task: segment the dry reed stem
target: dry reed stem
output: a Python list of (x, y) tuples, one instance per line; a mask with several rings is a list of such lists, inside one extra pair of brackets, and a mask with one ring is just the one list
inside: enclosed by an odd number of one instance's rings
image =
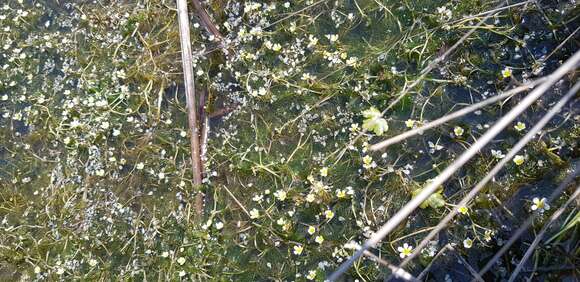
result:
[[(202, 165), (200, 156), (199, 131), (198, 117), (195, 99), (195, 79), (193, 73), (193, 68), (191, 46), (189, 23), (187, 5), (186, 0), (177, 0), (178, 18), (180, 38), (182, 62), (184, 75), (184, 79), (188, 117), (188, 123), (190, 131), (190, 142), (192, 161), (193, 182), (195, 186), (200, 187), (202, 183)], [(203, 212), (203, 194), (201, 191), (196, 194), (195, 203), (195, 212), (198, 217), (202, 216)]]

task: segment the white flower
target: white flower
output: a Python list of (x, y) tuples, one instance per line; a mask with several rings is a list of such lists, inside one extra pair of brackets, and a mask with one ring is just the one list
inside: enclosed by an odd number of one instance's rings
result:
[(259, 210), (258, 210), (254, 208), (255, 209), (253, 209), (249, 212), (250, 214), (250, 218), (253, 219), (259, 218), (260, 215)]
[(102, 129), (108, 129), (110, 125), (110, 123), (105, 121), (106, 122), (102, 122), (100, 126), (101, 126)]
[(467, 248), (471, 248), (473, 245), (473, 240), (469, 238), (466, 238), (463, 242), (464, 247)]
[(501, 72), (503, 78), (507, 78), (512, 76), (512, 71), (510, 67), (505, 67)]
[(451, 19), (452, 17), (452, 13), (447, 7), (443, 6), (437, 8), (437, 13), (439, 14), (441, 22), (442, 21), (446, 21)]
[(547, 201), (546, 198), (542, 198), (534, 197), (532, 201), (533, 203), (532, 207), (531, 205), (531, 210), (534, 211), (538, 210), (540, 212), (546, 211), (550, 209), (550, 206), (545, 202)]
[(492, 239), (492, 235), (493, 237), (494, 232), (490, 230), (486, 230), (484, 234), (484, 239), (486, 242), (490, 242)]
[(255, 195), (252, 199), (253, 201), (258, 202), (262, 202), (263, 198), (263, 195), (259, 194), (257, 195)]
[(215, 227), (217, 230), (221, 230), (224, 226), (223, 222), (217, 222), (215, 223)]
[(462, 127), (458, 126), (457, 125), (454, 129), (454, 133), (456, 137), (457, 136), (458, 137), (463, 135), (464, 133), (464, 129)]
[(276, 52), (277, 52), (281, 50), (282, 48), (282, 46), (280, 44), (276, 43), (274, 45), (273, 43), (272, 50)]
[(309, 274), (305, 277), (309, 280), (314, 280), (316, 276), (316, 272), (315, 270), (311, 270), (307, 273)]
[(315, 242), (319, 244), (322, 244), (324, 241), (324, 237), (321, 235), (315, 237)]
[(338, 35), (334, 34), (327, 34), (326, 36), (329, 40), (332, 43), (336, 42), (338, 39)]
[(366, 169), (370, 169), (376, 167), (376, 163), (375, 163), (370, 155), (365, 155), (367, 156), (363, 157), (363, 167)]
[(179, 257), (177, 260), (177, 262), (179, 265), (183, 265), (186, 261), (187, 260), (183, 257)]
[(328, 176), (328, 168), (326, 167), (324, 167), (320, 169), (320, 174), (323, 178), (324, 177)]
[(497, 151), (492, 149), (491, 152), (491, 153), (494, 158), (501, 159), (505, 157), (505, 156), (502, 152), (501, 150), (497, 150)]
[(97, 100), (99, 101), (95, 102), (95, 106), (100, 107), (104, 107), (108, 104), (106, 100)]
[(412, 254), (413, 247), (406, 243), (403, 243), (405, 244), (401, 247), (398, 247), (397, 249), (400, 254), (399, 253), (400, 258), (404, 258)]
[(78, 119), (75, 119), (70, 123), (70, 127), (73, 128), (79, 127), (81, 124)]
[(88, 262), (91, 267), (93, 267), (97, 265), (98, 263), (99, 262), (95, 259), (93, 258), (88, 261)]
[(182, 277), (186, 275), (186, 272), (182, 270), (178, 273), (179, 277)]
[(309, 226), (307, 230), (308, 234), (312, 235), (316, 232), (316, 228), (313, 226)]
[(277, 224), (280, 225), (284, 225), (286, 224), (286, 220), (284, 218), (280, 218), (277, 220)]
[(411, 119), (407, 119), (409, 120), (405, 121), (405, 124), (407, 128), (413, 128), (415, 124), (415, 121)]
[(329, 220), (333, 218), (334, 216), (334, 212), (330, 210), (326, 210), (324, 213), (326, 218), (327, 219)]
[(37, 274), (41, 272), (41, 268), (39, 266), (35, 266), (34, 271), (35, 274)]
[(277, 190), (274, 194), (275, 197), (280, 201), (284, 201), (286, 199), (287, 195), (286, 191), (282, 190)]
[(354, 195), (354, 191), (353, 187), (349, 186), (347, 187), (346, 188), (347, 193), (346, 191), (346, 193), (349, 195)]
[(64, 274), (65, 270), (64, 268), (60, 267), (58, 267), (56, 271), (56, 274), (60, 275)]
[(301, 245), (297, 245), (293, 247), (293, 252), (295, 255), (299, 255), (303, 253), (304, 247)]
[(523, 164), (525, 160), (524, 156), (520, 155), (516, 155), (513, 159), (513, 161), (517, 166), (518, 164), (518, 166)]
[(145, 165), (143, 165), (145, 164), (141, 162), (139, 163), (135, 166), (136, 169), (141, 170), (143, 169)]
[(356, 57), (351, 57), (346, 60), (346, 64), (349, 66), (353, 66), (357, 64), (358, 60), (358, 58)]
[(518, 130), (516, 131), (521, 131), (526, 129), (526, 124), (522, 122), (517, 122), (517, 123), (514, 127), (514, 129)]
[(309, 35), (309, 42), (307, 46), (307, 48), (312, 48), (317, 45), (318, 41), (318, 38), (314, 37), (313, 35)]
[(166, 176), (164, 172), (160, 172), (158, 175), (158, 178), (161, 180), (163, 180), (165, 177)]

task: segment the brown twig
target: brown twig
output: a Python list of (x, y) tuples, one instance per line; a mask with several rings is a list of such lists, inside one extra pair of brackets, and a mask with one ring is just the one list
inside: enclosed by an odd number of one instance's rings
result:
[(198, 16), (200, 19), (202, 23), (209, 33), (211, 33), (216, 39), (219, 43), (219, 46), (225, 50), (226, 46), (223, 39), (224, 39), (223, 35), (222, 35), (217, 26), (213, 22), (211, 18), (199, 0), (192, 0), (193, 4)]
[[(188, 114), (188, 122), (191, 134), (190, 141), (192, 160), (193, 181), (194, 185), (198, 186), (202, 184), (202, 167), (200, 155), (199, 132), (199, 128), (195, 95), (195, 83), (193, 71), (191, 44), (187, 5), (186, 0), (177, 0), (178, 18), (180, 37), (185, 89)], [(196, 196), (195, 203), (195, 212), (199, 218), (203, 212), (203, 193), (199, 192)]]
[(200, 18), (202, 22), (208, 31), (221, 41), (223, 37), (220, 32), (216, 25), (213, 22), (211, 18), (199, 0), (192, 0), (193, 3), (198, 15)]

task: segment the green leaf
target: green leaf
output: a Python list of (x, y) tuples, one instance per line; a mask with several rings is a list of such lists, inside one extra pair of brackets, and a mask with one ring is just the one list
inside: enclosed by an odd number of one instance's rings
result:
[(370, 109), (366, 110), (362, 113), (365, 118), (362, 126), (364, 130), (373, 131), (376, 135), (380, 136), (388, 130), (388, 124), (386, 120), (382, 116), (381, 112), (372, 106)]
[[(435, 209), (439, 208), (444, 206), (446, 202), (442, 194), (443, 190), (443, 186), (440, 186), (436, 192), (435, 192), (431, 195), (426, 200), (421, 203), (420, 208), (424, 209), (428, 207)], [(417, 188), (419, 189), (415, 189), (412, 193), (412, 197), (414, 198), (423, 191), (424, 188)], [(426, 185), (428, 185), (430, 181), (426, 181)]]

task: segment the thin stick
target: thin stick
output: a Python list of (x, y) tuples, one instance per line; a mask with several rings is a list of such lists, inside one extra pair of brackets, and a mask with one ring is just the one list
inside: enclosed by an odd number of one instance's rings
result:
[(578, 51), (568, 60), (553, 73), (549, 75), (546, 81), (529, 94), (517, 105), (497, 122), (466, 151), (455, 161), (442, 172), (426, 187), (414, 198), (412, 199), (392, 217), (375, 233), (362, 246), (360, 250), (356, 252), (335, 271), (328, 279), (334, 281), (347, 271), (356, 260), (361, 257), (364, 251), (376, 245), (411, 214), (422, 203), (435, 192), (440, 185), (441, 185), (482, 149), (506, 127), (541, 96), (555, 83), (571, 70), (575, 69), (580, 59), (580, 51)]
[[(366, 250), (362, 253), (366, 256), (369, 257), (373, 260), (384, 266), (385, 266), (390, 269), (393, 274), (394, 275), (398, 278), (402, 279), (406, 281), (420, 281), (411, 274), (404, 270), (395, 266), (386, 260), (383, 259), (379, 257), (373, 253), (367, 250)], [(358, 244), (353, 242), (354, 248), (358, 250), (362, 247)]]
[(238, 205), (244, 212), (247, 216), (251, 218), (251, 216), (249, 212), (247, 210), (244, 205), (241, 204), (241, 203), (229, 189), (224, 185), (225, 186), (222, 186), (228, 193)]
[[(452, 46), (444, 53), (429, 63), (429, 65), (422, 70), (420, 76), (412, 83), (407, 87), (406, 87), (400, 92), (395, 100), (390, 103), (387, 107), (382, 113), (384, 114), (393, 107), (412, 89), (420, 83), (438, 64), (446, 59), (450, 54), (473, 34), (482, 25), (492, 16), (498, 12), (494, 12), (488, 14), (474, 26), (465, 34)], [(503, 7), (506, 4), (502, 1), (503, 2), (494, 9), (497, 10)]]
[[(178, 18), (180, 37), (182, 62), (184, 75), (184, 80), (188, 113), (188, 123), (191, 134), (190, 138), (190, 142), (192, 161), (193, 183), (197, 186), (202, 185), (202, 166), (200, 156), (199, 131), (197, 118), (197, 114), (195, 94), (195, 79), (193, 73), (193, 69), (191, 47), (188, 13), (186, 0), (177, 0)], [(203, 212), (203, 192), (198, 192), (196, 196), (195, 203), (196, 215), (201, 216)]]
[(455, 23), (469, 20), (477, 18), (480, 16), (508, 9), (527, 4), (536, 1), (534, 0), (527, 0), (529, 1), (525, 1), (513, 4), (503, 7), (497, 8), (466, 17), (452, 21), (451, 23)]
[[(421, 71), (421, 75), (416, 79), (408, 86), (405, 84), (402, 91), (397, 94), (397, 98), (393, 101), (382, 111), (382, 116), (389, 110), (397, 104), (409, 91), (420, 83), (438, 64), (442, 62), (460, 45), (469, 38), (469, 36), (475, 32), (489, 17), (493, 16), (496, 12), (487, 15), (482, 19), (469, 31), (465, 34), (451, 47), (443, 54), (432, 61)], [(349, 147), (356, 143), (367, 131), (363, 129), (345, 148), (341, 150), (335, 162), (335, 166), (342, 157), (345, 154)], [(494, 9), (496, 10), (502, 8), (505, 4), (503, 2)]]
[(485, 281), (483, 279), (463, 257), (457, 252), (453, 246), (450, 246), (451, 249), (455, 251), (454, 252), (455, 255), (467, 269), (474, 278), (473, 280), (476, 280), (481, 282)]
[[(500, 161), (484, 176), (457, 205), (458, 207), (467, 206), (470, 201), (484, 188), (487, 183), (493, 179), (510, 160), (528, 143), (533, 139), (536, 135), (563, 107), (575, 94), (580, 88), (580, 83), (577, 83), (566, 95), (543, 116), (541, 120), (537, 122), (535, 126), (531, 128), (529, 132), (520, 139), (501, 161)], [(441, 220), (433, 230), (421, 241), (412, 254), (407, 257), (398, 267), (404, 267), (413, 259), (420, 254), (420, 252), (429, 242), (435, 236), (459, 213), (458, 209), (453, 209), (445, 218)]]
[(543, 62), (547, 61), (555, 52), (564, 46), (565, 43), (570, 39), (580, 30), (580, 26), (575, 30), (564, 40), (549, 54), (544, 58), (540, 60)]
[(222, 35), (217, 26), (213, 22), (211, 18), (199, 0), (192, 0), (194, 6), (200, 19), (207, 30), (210, 33), (218, 40), (221, 48), (225, 49), (226, 45), (223, 39), (224, 39), (223, 35)]
[(508, 281), (508, 282), (512, 282), (516, 279), (524, 264), (529, 258), (539, 243), (543, 236), (547, 230), (561, 215), (564, 211), (580, 194), (580, 186), (578, 186), (573, 194), (562, 207), (559, 208), (551, 217), (548, 223), (545, 224), (532, 243), (528, 248), (526, 252), (514, 271), (512, 273)]
[(371, 146), (370, 150), (374, 151), (381, 150), (389, 146), (400, 142), (408, 138), (421, 133), (429, 129), (433, 128), (477, 110), (481, 108), (532, 88), (546, 79), (544, 77), (529, 83), (515, 88), (503, 93), (464, 108), (433, 121), (427, 123), (420, 127), (410, 130)]
[[(534, 219), (537, 217), (537, 214), (532, 214), (514, 233), (510, 238), (494, 256), (479, 272), (480, 276), (483, 276), (491, 267), (515, 242), (532, 224)], [(578, 163), (575, 163), (573, 170), (567, 177), (552, 193), (548, 199), (548, 202), (552, 202), (575, 178), (578, 174), (579, 170), (578, 167)]]
[(367, 250), (363, 253), (368, 257), (369, 257), (377, 262), (382, 265), (388, 268), (399, 278), (406, 281), (416, 281), (416, 282), (420, 281), (404, 270), (405, 269), (398, 268), (387, 261), (379, 257), (373, 253)]
[[(419, 275), (417, 278), (417, 279), (422, 280), (425, 275), (426, 277), (426, 275), (433, 264), (437, 258), (441, 255), (445, 253), (445, 251), (452, 248), (450, 244), (446, 244), (433, 258), (427, 266)], [(388, 278), (384, 281), (388, 281), (390, 279)]]

